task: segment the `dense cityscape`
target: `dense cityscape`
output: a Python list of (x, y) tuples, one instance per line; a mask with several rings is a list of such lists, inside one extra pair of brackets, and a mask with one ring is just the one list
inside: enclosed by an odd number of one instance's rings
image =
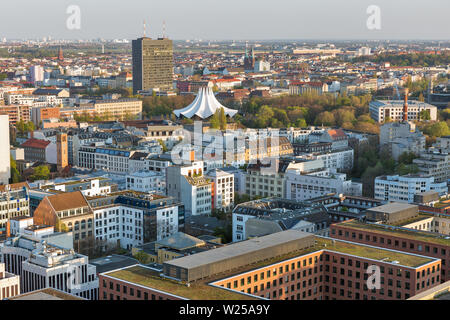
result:
[(63, 40), (46, 37), (32, 40), (0, 38), (0, 300), (297, 300), (450, 300), (450, 41), (351, 40), (346, 41), (280, 40), (172, 40), (169, 36), (146, 33), (144, 21), (144, 33), (132, 39)]

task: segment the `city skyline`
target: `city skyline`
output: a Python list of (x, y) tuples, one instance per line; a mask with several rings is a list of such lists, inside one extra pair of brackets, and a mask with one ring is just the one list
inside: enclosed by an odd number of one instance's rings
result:
[[(199, 39), (208, 40), (287, 40), (291, 39), (310, 40), (407, 40), (415, 39), (428, 40), (449, 40), (450, 22), (445, 15), (450, 9), (450, 2), (443, 0), (433, 0), (433, 6), (429, 2), (400, 0), (390, 4), (388, 0), (379, 0), (377, 4), (370, 1), (345, 0), (337, 1), (324, 0), (316, 3), (293, 2), (288, 0), (280, 0), (276, 7), (271, 6), (269, 1), (252, 1), (240, 2), (236, 0), (229, 1), (225, 7), (216, 2), (201, 0), (187, 2), (157, 0), (150, 3), (134, 0), (123, 3), (112, 1), (113, 5), (107, 6), (104, 0), (98, 1), (94, 4), (84, 0), (75, 2), (66, 0), (56, 2), (49, 0), (44, 0), (37, 3), (26, 0), (19, 0), (19, 2), (2, 4), (4, 10), (11, 13), (0, 20), (0, 38), (15, 39), (36, 39), (50, 36), (57, 39), (133, 39), (143, 35), (143, 20), (147, 25), (147, 35), (155, 38), (163, 34), (163, 21), (166, 23), (166, 35), (173, 40)], [(370, 15), (366, 9), (373, 4), (380, 8), (381, 25), (379, 30), (368, 30), (366, 23)], [(72, 4), (80, 8), (80, 29), (69, 30), (66, 24), (71, 14), (65, 13)], [(23, 5), (20, 13), (16, 11), (17, 5)], [(15, 23), (22, 17), (21, 24)]]

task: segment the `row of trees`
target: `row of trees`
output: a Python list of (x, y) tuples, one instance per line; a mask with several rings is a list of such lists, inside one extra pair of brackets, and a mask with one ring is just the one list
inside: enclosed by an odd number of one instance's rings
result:
[(167, 116), (171, 116), (174, 110), (182, 108), (187, 106), (193, 101), (194, 97), (190, 95), (185, 95), (169, 97), (160, 97), (153, 95), (155, 96), (147, 96), (142, 98), (143, 102), (143, 112), (146, 117), (150, 118), (153, 116), (160, 116), (164, 115)]
[(368, 61), (378, 63), (382, 63), (389, 62), (393, 66), (402, 66), (425, 67), (443, 65), (448, 65), (450, 62), (450, 56), (448, 52), (444, 52), (440, 54), (429, 54), (421, 53), (401, 54), (384, 53), (368, 57), (367, 56), (355, 58), (352, 62), (366, 62)]
[[(84, 112), (80, 114), (74, 114), (74, 120), (78, 122), (102, 121), (107, 121), (116, 119), (110, 112), (106, 112), (103, 114), (96, 114), (92, 115), (87, 112)], [(136, 116), (129, 113), (127, 113), (123, 118), (122, 120), (135, 120)]]
[(287, 96), (269, 99), (253, 98), (243, 104), (241, 110), (244, 116), (236, 116), (235, 121), (239, 122), (248, 127), (261, 128), (272, 127), (277, 128), (293, 126), (296, 127), (305, 127), (309, 125), (322, 126), (338, 126), (351, 129), (374, 133), (379, 133), (378, 125), (370, 117), (368, 113), (368, 104), (371, 99), (371, 95), (357, 96), (352, 96), (340, 95), (336, 97), (326, 94), (322, 95), (308, 94), (296, 96)]

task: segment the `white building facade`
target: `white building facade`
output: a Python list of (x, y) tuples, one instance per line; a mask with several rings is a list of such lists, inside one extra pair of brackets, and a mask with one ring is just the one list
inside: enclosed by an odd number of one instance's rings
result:
[(380, 176), (375, 178), (374, 191), (374, 198), (379, 200), (401, 202), (413, 203), (415, 194), (431, 191), (438, 192), (441, 197), (448, 194), (447, 182), (435, 183), (434, 181), (434, 177), (426, 177), (415, 174), (401, 176), (397, 175), (387, 176)]

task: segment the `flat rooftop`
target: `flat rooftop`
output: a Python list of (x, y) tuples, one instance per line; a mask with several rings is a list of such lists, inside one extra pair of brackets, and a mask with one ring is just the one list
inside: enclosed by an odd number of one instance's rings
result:
[(317, 237), (317, 247), (327, 251), (333, 251), (357, 256), (382, 262), (402, 265), (407, 267), (416, 268), (436, 260), (438, 259), (397, 251), (374, 247), (369, 246), (352, 242), (335, 240), (334, 243), (332, 238), (323, 238)]
[(393, 213), (414, 208), (418, 208), (418, 206), (416, 205), (412, 205), (407, 203), (393, 202), (384, 205), (368, 209), (369, 210), (373, 212), (392, 213)]
[[(269, 266), (290, 259), (303, 256), (307, 254), (319, 251), (337, 252), (361, 257), (395, 265), (399, 265), (416, 268), (428, 263), (438, 260), (438, 259), (386, 249), (372, 247), (356, 243), (321, 237), (315, 237), (315, 245), (300, 251), (292, 252), (263, 261), (238, 268), (231, 271), (222, 273), (199, 281), (191, 282), (189, 287), (183, 282), (161, 277), (159, 271), (139, 265), (132, 266), (119, 270), (108, 272), (103, 275), (136, 284), (146, 287), (189, 299), (198, 300), (245, 300), (258, 298), (237, 291), (211, 286), (210, 283), (214, 283), (222, 279), (241, 274), (259, 268)], [(202, 253), (191, 255), (194, 257), (202, 254)], [(185, 258), (175, 259), (180, 260)]]
[(194, 283), (189, 286), (180, 282), (165, 278), (160, 277), (160, 272), (152, 269), (137, 265), (134, 266), (104, 274), (104, 275), (137, 284), (151, 289), (155, 289), (170, 294), (193, 300), (253, 300), (257, 298), (234, 291), (232, 291), (212, 286), (207, 283), (203, 282)]
[(90, 261), (90, 264), (95, 265), (97, 273), (102, 273), (107, 272), (134, 265), (135, 265), (139, 262), (137, 260), (131, 257), (120, 255), (108, 255), (110, 256), (103, 257)]
[(418, 216), (403, 220), (393, 223), (389, 223), (389, 225), (396, 226), (404, 226), (413, 223), (428, 219), (434, 217), (434, 215), (425, 213), (419, 213), (419, 215)]
[(262, 237), (235, 243), (223, 247), (176, 259), (165, 263), (169, 265), (184, 268), (196, 268), (208, 264), (217, 263), (234, 257), (252, 253), (293, 241), (311, 237), (312, 234), (295, 230), (289, 230), (272, 234)]
[(436, 244), (450, 246), (450, 236), (445, 236), (417, 230), (409, 229), (402, 229), (394, 226), (390, 227), (385, 225), (372, 224), (360, 222), (355, 220), (349, 220), (337, 224), (347, 227), (358, 230), (374, 232), (379, 234), (392, 235), (408, 239), (434, 243)]
[(11, 300), (86, 300), (82, 298), (71, 294), (69, 294), (55, 289), (49, 288), (44, 289), (30, 292), (16, 296), (8, 299)]

